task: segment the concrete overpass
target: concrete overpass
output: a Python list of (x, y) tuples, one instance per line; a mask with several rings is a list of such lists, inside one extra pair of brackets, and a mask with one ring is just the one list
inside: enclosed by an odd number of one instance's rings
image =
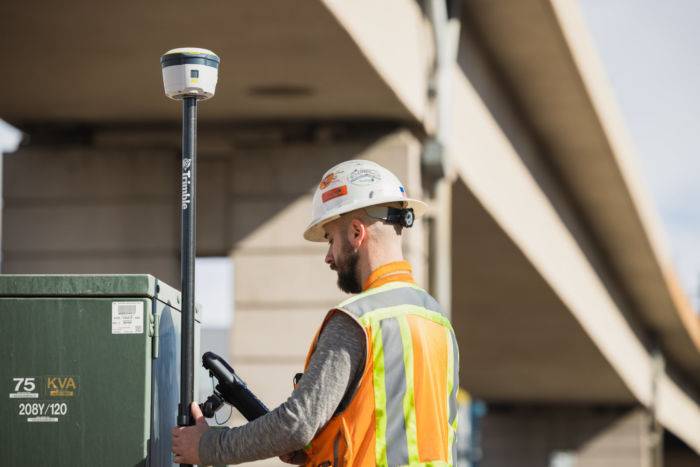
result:
[[(423, 142), (436, 128), (435, 100), (429, 91), (436, 53), (425, 4), (411, 0), (277, 2), (273, 1), (213, 2), (194, 12), (178, 1), (143, 4), (14, 2), (6, 6), (0, 28), (8, 38), (0, 48), (14, 63), (4, 74), (2, 117), (31, 136), (28, 144), (5, 162), (4, 272), (150, 272), (178, 284), (177, 198), (178, 108), (163, 97), (157, 58), (164, 50), (185, 44), (204, 45), (222, 55), (218, 96), (201, 110), (199, 254), (231, 256), (235, 264), (235, 322), (230, 348), (237, 366), (271, 403), (283, 401), (319, 319), (340, 297), (322, 260), (323, 246), (305, 245), (300, 235), (308, 216), (311, 191), (324, 168), (349, 157), (372, 158), (396, 170), (413, 194), (430, 196), (434, 186), (422, 167)], [(656, 419), (671, 435), (665, 454), (667, 465), (692, 465), (700, 451), (700, 321), (677, 285), (659, 229), (633, 168), (633, 150), (575, 3), (557, 0), (502, 2), (470, 0), (455, 4), (462, 24), (457, 59), (451, 71), (451, 139), (446, 151), (456, 178), (448, 183), (451, 202), (437, 202), (431, 221), (409, 233), (406, 250), (424, 283), (434, 285), (449, 301), (461, 348), (461, 385), (491, 405), (484, 432), (484, 465), (544, 465), (555, 451), (573, 452), (580, 465), (654, 465), (655, 437), (650, 427)], [(450, 265), (451, 288), (436, 282), (437, 265)], [(436, 226), (446, 219), (451, 229), (445, 238)], [(451, 236), (450, 249), (428, 247)]]

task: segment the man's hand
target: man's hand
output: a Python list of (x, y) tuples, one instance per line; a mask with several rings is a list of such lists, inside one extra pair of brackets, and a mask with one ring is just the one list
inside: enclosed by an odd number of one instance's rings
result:
[(308, 457), (304, 450), (298, 450), (291, 453), (285, 454), (279, 457), (280, 460), (286, 463), (294, 465), (302, 465), (308, 462)]
[(193, 465), (201, 463), (198, 451), (200, 438), (209, 428), (207, 423), (197, 403), (192, 401), (191, 411), (196, 423), (194, 426), (182, 427), (175, 427), (171, 430), (172, 436), (172, 451), (174, 455), (174, 462), (178, 464), (191, 464)]

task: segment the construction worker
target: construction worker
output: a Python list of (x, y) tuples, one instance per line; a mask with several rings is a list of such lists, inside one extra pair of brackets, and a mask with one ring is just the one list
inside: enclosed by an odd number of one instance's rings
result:
[(337, 273), (339, 289), (355, 295), (329, 311), (310, 347), (304, 373), (287, 401), (269, 413), (243, 426), (232, 428), (209, 428), (196, 404), (191, 405), (197, 426), (173, 428), (173, 450), (176, 463), (217, 464), (239, 463), (278, 456), (285, 462), (315, 466), (338, 466), (451, 465), (454, 458), (459, 360), (456, 340), (450, 323), (440, 311), (440, 306), (429, 294), (415, 285), (410, 264), (402, 258), (401, 231), (412, 226), (416, 217), (424, 213), (426, 204), (408, 197), (404, 188), (396, 176), (378, 164), (362, 160), (351, 160), (335, 166), (323, 175), (313, 200), (312, 222), (304, 233), (306, 240), (329, 243), (325, 262)]

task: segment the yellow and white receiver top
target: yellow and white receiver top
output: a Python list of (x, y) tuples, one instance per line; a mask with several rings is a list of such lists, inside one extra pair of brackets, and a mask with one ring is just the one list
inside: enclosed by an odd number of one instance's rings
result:
[(215, 53), (209, 50), (200, 48), (185, 47), (170, 50), (160, 57), (165, 93), (169, 98), (178, 100), (187, 97), (195, 97), (199, 100), (209, 99), (214, 96), (217, 82), (220, 59)]

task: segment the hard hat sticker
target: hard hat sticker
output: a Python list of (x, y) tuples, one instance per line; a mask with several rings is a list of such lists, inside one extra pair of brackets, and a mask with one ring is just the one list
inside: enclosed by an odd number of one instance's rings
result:
[(324, 203), (328, 201), (342, 196), (347, 195), (347, 185), (342, 185), (342, 186), (328, 190), (322, 194), (322, 202)]
[(370, 169), (354, 169), (350, 174), (348, 178), (353, 185), (362, 186), (366, 186), (372, 184), (377, 181), (381, 181), (382, 178), (380, 173), (378, 170)]
[(323, 178), (319, 184), (319, 189), (323, 190), (329, 186), (329, 185), (335, 181), (337, 181), (337, 177), (335, 173), (330, 173)]

